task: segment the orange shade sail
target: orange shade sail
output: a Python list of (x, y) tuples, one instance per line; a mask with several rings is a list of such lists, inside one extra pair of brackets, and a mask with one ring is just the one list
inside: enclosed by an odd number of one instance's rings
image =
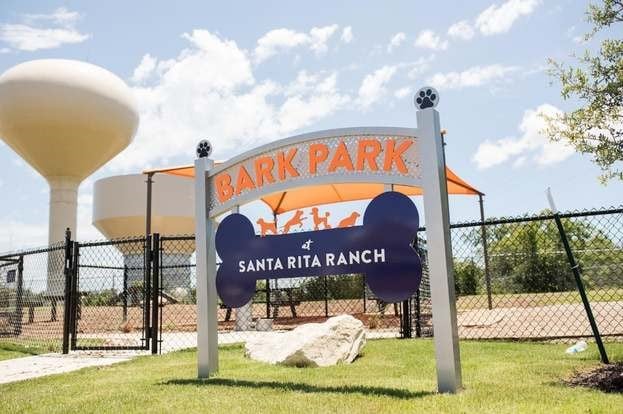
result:
[[(271, 210), (275, 215), (298, 209), (340, 202), (365, 200), (370, 199), (385, 191), (385, 184), (371, 183), (336, 183), (332, 184), (324, 184), (300, 187), (278, 192), (260, 198)], [(455, 195), (485, 195), (463, 180), (450, 169), (446, 168), (448, 194)], [(190, 178), (195, 176), (194, 166), (181, 166), (168, 168), (147, 170), (143, 174), (151, 174), (162, 173)], [(417, 186), (395, 185), (393, 190), (409, 196), (417, 196), (423, 194), (422, 188)], [(216, 161), (215, 165), (222, 164)]]

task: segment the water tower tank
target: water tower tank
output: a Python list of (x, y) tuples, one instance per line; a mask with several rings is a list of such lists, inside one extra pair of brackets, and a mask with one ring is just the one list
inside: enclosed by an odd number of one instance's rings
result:
[[(0, 76), (0, 135), (5, 142), (47, 180), (50, 186), (49, 243), (63, 241), (65, 229), (70, 228), (75, 235), (78, 185), (84, 179), (129, 145), (133, 138), (138, 124), (138, 113), (130, 90), (122, 80), (105, 69), (84, 62), (56, 59), (28, 61), (9, 69)], [(63, 283), (53, 279), (61, 279), (62, 275), (48, 276), (48, 291), (62, 291)]]
[[(143, 236), (145, 231), (146, 193), (146, 176), (141, 174), (132, 174), (104, 178), (94, 182), (93, 225), (109, 239)], [(153, 176), (152, 195), (152, 232), (170, 236), (175, 235), (192, 235), (195, 229), (194, 212), (194, 180), (162, 174)], [(190, 259), (195, 249), (194, 240), (173, 240), (164, 242), (161, 254), (162, 278), (162, 287), (172, 293), (176, 288), (190, 289)], [(130, 269), (137, 269), (128, 273), (128, 282), (143, 281), (143, 253), (124, 249), (125, 245), (121, 244), (117, 246), (124, 256), (125, 265)]]

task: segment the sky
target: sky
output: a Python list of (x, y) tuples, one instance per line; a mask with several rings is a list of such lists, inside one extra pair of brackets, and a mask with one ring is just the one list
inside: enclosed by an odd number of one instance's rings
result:
[[(446, 163), (464, 179), (484, 193), (487, 217), (511, 216), (536, 213), (547, 207), (544, 190), (551, 185), (560, 210), (589, 209), (622, 205), (623, 183), (614, 181), (604, 185), (598, 181), (600, 170), (591, 163), (590, 156), (579, 154), (564, 143), (551, 143), (542, 135), (542, 115), (575, 109), (579, 102), (562, 100), (559, 85), (547, 73), (549, 57), (561, 62), (573, 62), (572, 54), (596, 49), (602, 36), (622, 36), (614, 29), (587, 43), (582, 36), (591, 29), (585, 20), (586, 2), (577, 0), (486, 0), (433, 2), (393, 1), (292, 2), (286, 1), (238, 2), (172, 1), (93, 1), (1, 0), (0, 5), (0, 73), (27, 60), (47, 58), (77, 59), (101, 66), (121, 77), (130, 87), (138, 103), (141, 124), (130, 146), (81, 184), (79, 193), (78, 238), (82, 240), (103, 238), (91, 224), (93, 181), (106, 176), (140, 172), (146, 168), (193, 163), (196, 142), (207, 137), (213, 143), (215, 159), (225, 159), (263, 143), (314, 130), (353, 126), (417, 126), (412, 94), (425, 84), (438, 88), (441, 124), (447, 130)], [(4, 144), (0, 143), (0, 252), (47, 243), (48, 186), (44, 179)], [(451, 222), (477, 220), (479, 213), (476, 197), (450, 196)], [(364, 202), (332, 207), (333, 216), (346, 215), (350, 210), (366, 208)], [(269, 217), (268, 210), (256, 204), (242, 209), (248, 215)]]

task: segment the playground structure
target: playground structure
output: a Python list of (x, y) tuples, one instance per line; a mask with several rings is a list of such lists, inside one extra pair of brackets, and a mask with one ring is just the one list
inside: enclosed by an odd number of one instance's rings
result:
[[(50, 244), (64, 240), (66, 228), (76, 233), (77, 198), (78, 187), (83, 180), (129, 145), (136, 131), (138, 123), (138, 113), (130, 90), (120, 78), (100, 67), (79, 61), (50, 59), (29, 61), (8, 69), (0, 78), (0, 135), (9, 146), (47, 180), (50, 188), (49, 224), (48, 239)], [(63, 274), (48, 273), (47, 291), (51, 295), (60, 295), (64, 288)]]

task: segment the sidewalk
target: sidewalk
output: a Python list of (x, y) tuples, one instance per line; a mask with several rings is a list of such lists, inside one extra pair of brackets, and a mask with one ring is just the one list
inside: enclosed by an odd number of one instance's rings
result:
[[(55, 353), (37, 355), (0, 361), (0, 384), (30, 379), (55, 374), (70, 372), (89, 367), (106, 366), (130, 360), (140, 355), (151, 355), (151, 351), (126, 351), (112, 350), (110, 351), (73, 351), (66, 355)], [(162, 354), (190, 347), (189, 344), (196, 344), (196, 332), (167, 333), (161, 347)], [(227, 344), (243, 342), (248, 338), (266, 334), (265, 332), (247, 332), (225, 333), (219, 335), (219, 344)]]
[[(0, 384), (7, 383), (74, 371), (87, 367), (106, 366), (130, 360), (140, 355), (151, 355), (151, 351), (126, 351), (113, 350), (109, 351), (73, 351), (66, 355), (54, 353), (18, 358), (0, 361)], [(161, 350), (163, 354), (191, 347), (189, 344), (196, 344), (196, 332), (175, 332), (164, 335)], [(245, 331), (247, 332), (228, 332), (219, 334), (219, 345), (245, 342), (249, 338), (265, 335), (270, 335), (271, 332)], [(395, 333), (372, 334), (368, 332), (366, 337), (370, 338), (395, 337)]]
[(88, 367), (110, 365), (128, 360), (141, 354), (137, 352), (127, 353), (122, 353), (118, 351), (109, 352), (77, 351), (66, 355), (60, 354), (45, 354), (33, 356), (17, 358), (0, 361), (0, 384), (40, 377), (48, 375), (74, 371)]

